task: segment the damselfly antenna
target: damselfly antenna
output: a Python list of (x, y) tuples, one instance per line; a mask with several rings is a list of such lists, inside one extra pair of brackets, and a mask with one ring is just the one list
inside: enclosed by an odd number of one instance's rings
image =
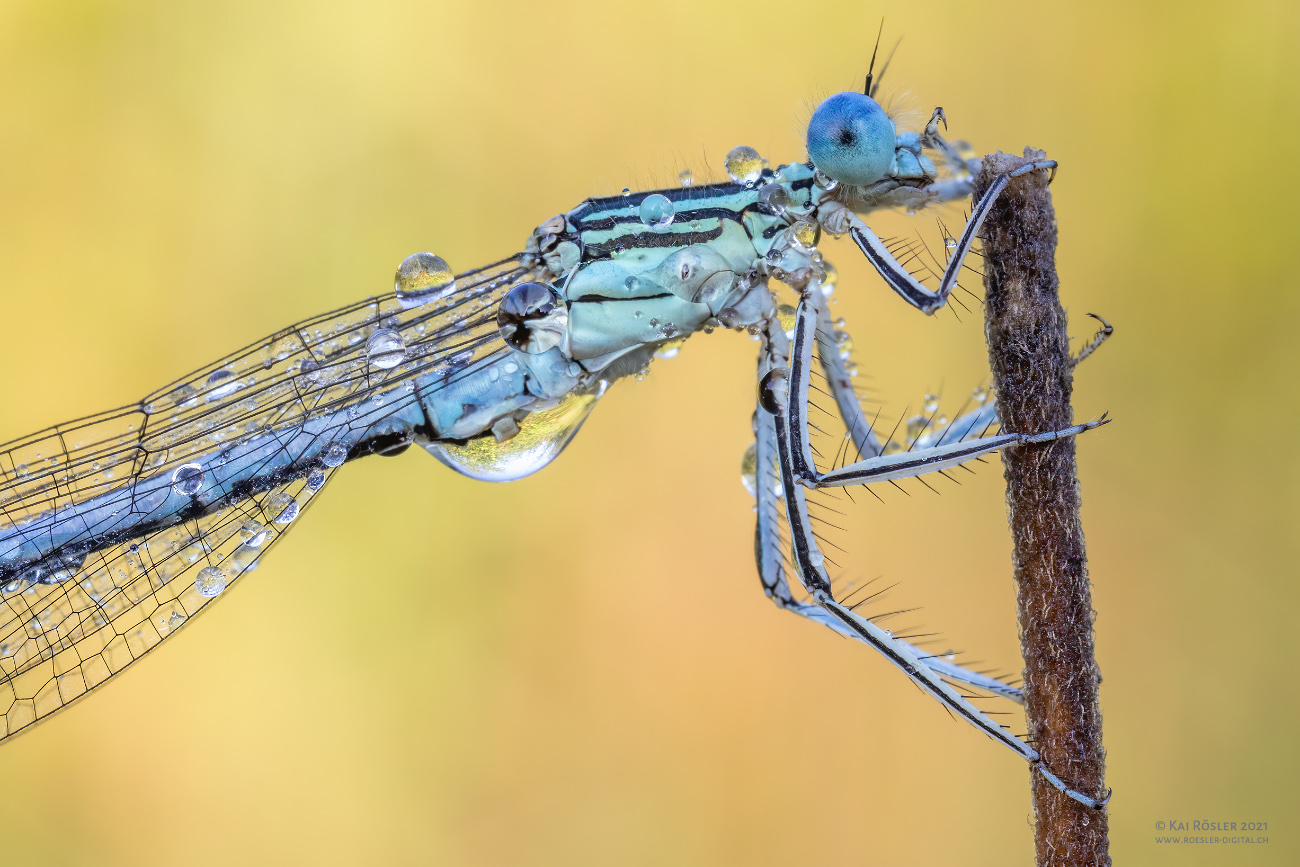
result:
[[(869, 70), (866, 76), (863, 94), (871, 97), (873, 93), (873, 79), (874, 63), (877, 55), (880, 39), (883, 32), (883, 17), (878, 32), (876, 43), (873, 49), (873, 54), (869, 66)], [(883, 78), (884, 69), (882, 69), (882, 76)]]

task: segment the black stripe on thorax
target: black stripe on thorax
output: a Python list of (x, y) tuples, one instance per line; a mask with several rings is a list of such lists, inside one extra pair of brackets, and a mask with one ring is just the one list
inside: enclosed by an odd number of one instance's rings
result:
[(724, 228), (720, 225), (708, 231), (678, 233), (646, 232), (617, 236), (604, 243), (584, 245), (582, 258), (584, 262), (612, 258), (615, 252), (641, 248), (684, 247), (708, 243), (721, 237)]

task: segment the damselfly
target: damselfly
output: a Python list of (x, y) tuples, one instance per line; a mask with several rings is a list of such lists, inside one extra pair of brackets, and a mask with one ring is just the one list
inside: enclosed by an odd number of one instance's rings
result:
[[(861, 218), (877, 209), (923, 207), (970, 197), (973, 162), (940, 135), (941, 108), (920, 132), (901, 132), (877, 102), (870, 73), (863, 93), (839, 93), (820, 104), (807, 128), (808, 161), (771, 168), (752, 148), (736, 147), (725, 159), (730, 182), (594, 198), (540, 224), (517, 255), (457, 274), (438, 256), (419, 252), (400, 264), (393, 292), (295, 324), (149, 395), (137, 404), (48, 429), (0, 446), (0, 731), (8, 738), (93, 690), (165, 641), (257, 566), (339, 468), (371, 455), (393, 455), (415, 444), (460, 473), (488, 481), (514, 480), (543, 468), (561, 452), (612, 382), (638, 373), (696, 331), (744, 329), (761, 341), (750, 485), (757, 500), (756, 558), (764, 590), (777, 605), (871, 646), (953, 712), (1032, 763), (1061, 789), (1093, 807), (1102, 802), (1072, 790), (1043, 766), (1036, 751), (967, 700), (968, 687), (1020, 701), (1020, 690), (897, 638), (836, 596), (808, 514), (806, 491), (906, 478), (943, 470), (1009, 445), (1076, 435), (1096, 422), (1054, 431), (987, 434), (997, 421), (990, 401), (947, 424), (921, 424), (901, 445), (879, 436), (852, 387), (825, 298), (836, 277), (818, 249), (823, 235), (849, 235), (895, 292), (927, 315), (945, 305), (987, 210), (1008, 182), (1005, 175), (975, 204), (962, 235), (946, 240), (947, 259), (933, 289), (918, 280)], [(826, 471), (817, 468), (809, 442), (808, 392), (812, 375), (823, 375), (857, 459)], [(799, 296), (797, 309), (781, 311), (774, 300), (771, 280), (787, 283)], [(1021, 172), (1055, 168), (1044, 162), (1027, 165)]]

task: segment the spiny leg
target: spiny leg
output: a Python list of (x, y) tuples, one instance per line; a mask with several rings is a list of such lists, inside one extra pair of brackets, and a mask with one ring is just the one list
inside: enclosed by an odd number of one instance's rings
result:
[[(819, 292), (816, 282), (804, 287), (797, 317), (789, 373), (773, 364), (764, 376), (760, 388), (760, 407), (771, 415), (776, 433), (780, 477), (791, 534), (792, 561), (798, 576), (813, 600), (849, 634), (879, 651), (918, 685), (952, 711), (1029, 761), (1056, 787), (1080, 803), (1100, 809), (1109, 798), (1098, 800), (1069, 788), (1044, 765), (1037, 751), (1009, 732), (965, 698), (943, 679), (947, 666), (939, 666), (933, 657), (898, 639), (834, 599), (829, 578), (811, 526), (804, 487), (820, 487), (832, 474), (817, 474), (807, 442), (807, 380), (816, 325), (812, 309), (806, 302), (808, 291)], [(918, 450), (904, 455), (911, 463), (907, 467), (892, 459), (899, 456), (880, 456), (845, 467), (866, 478), (903, 478), (952, 465), (1009, 444), (1044, 441), (1075, 434), (1096, 425), (1084, 425), (1046, 434), (1031, 436), (1012, 434)], [(806, 465), (808, 475), (796, 470), (798, 464)], [(977, 453), (961, 452), (978, 445)], [(829, 483), (850, 484), (840, 479)]]
[[(834, 333), (826, 297), (819, 292), (808, 296), (816, 311), (816, 331), (817, 355), (828, 387), (859, 459), (884, 454), (884, 446), (875, 429), (876, 420), (867, 416), (853, 386), (853, 381), (835, 344)], [(920, 438), (927, 445), (941, 445), (982, 436), (997, 420), (995, 403), (988, 402), (967, 413), (958, 416), (940, 432)]]
[[(783, 493), (774, 416), (760, 408), (755, 414), (756, 456), (755, 479), (756, 513), (755, 550), (756, 563), (765, 594), (779, 607), (825, 626), (845, 637), (861, 640), (861, 636), (819, 605), (797, 599), (791, 592), (786, 571), (781, 525), (786, 522), (779, 505)], [(910, 651), (919, 660), (942, 677), (1023, 703), (1024, 697), (1020, 689), (997, 679), (964, 667), (901, 639), (894, 639)], [(760, 364), (760, 382), (772, 366)], [(773, 352), (784, 364), (785, 350)], [(774, 328), (773, 332), (784, 343), (784, 335)], [(770, 357), (765, 346), (764, 357)], [(849, 607), (855, 609), (859, 603)]]
[(819, 291), (810, 300), (816, 311), (817, 326), (818, 356), (829, 388), (839, 410), (840, 416), (852, 439), (858, 455), (870, 457), (884, 453), (883, 445), (875, 434), (872, 421), (866, 417), (848, 371), (834, 344), (834, 331), (831, 321), (826, 296)]
[(1096, 314), (1089, 313), (1087, 315), (1101, 322), (1102, 326), (1087, 345), (1082, 348), (1069, 362), (1070, 369), (1075, 367), (1099, 348), (1112, 334), (1114, 330), (1110, 323), (1104, 318)]
[[(828, 387), (860, 458), (884, 454), (884, 449), (874, 431), (874, 422), (866, 417), (834, 340), (826, 295), (814, 291), (807, 296), (816, 310), (818, 355)], [(796, 603), (789, 594), (780, 556), (782, 550), (776, 529), (780, 519), (773, 490), (774, 483), (779, 484), (777, 467), (763, 463), (761, 453), (756, 478), (768, 478), (767, 490), (758, 489), (759, 523), (756, 540), (759, 570), (766, 590), (779, 583), (786, 591), (780, 598), (768, 590), (768, 594), (779, 606), (816, 620), (849, 637), (855, 637), (838, 620), (828, 617), (822, 609), (805, 603)], [(926, 435), (918, 441), (930, 446), (944, 445), (982, 436), (997, 420), (995, 403), (988, 402), (956, 418), (941, 431)], [(999, 680), (963, 667), (922, 649), (913, 647), (915, 653), (943, 676), (1023, 703), (1023, 691)], [(765, 436), (771, 444), (771, 461), (775, 461), (775, 427), (768, 414), (760, 411), (756, 415), (756, 435), (761, 445)], [(788, 365), (789, 346), (784, 333), (774, 330), (774, 338), (780, 341), (780, 349), (774, 353), (782, 368)], [(775, 362), (769, 360), (759, 371), (760, 382)], [(763, 557), (771, 552), (779, 556), (775, 562)]]
[[(756, 504), (755, 559), (764, 592), (778, 607), (799, 612), (803, 605), (792, 596), (785, 570), (785, 559), (779, 531), (784, 520), (779, 507), (780, 476), (775, 424), (770, 414), (757, 408), (754, 415), (755, 439), (755, 490)], [(769, 371), (777, 367), (784, 369), (788, 363), (788, 342), (783, 332), (777, 327), (763, 343), (758, 362), (758, 381), (762, 381)]]
[(959, 465), (1009, 445), (1047, 442), (1081, 433), (1105, 423), (1105, 419), (1038, 434), (1008, 433), (968, 440), (960, 439), (971, 431), (953, 431), (958, 435), (950, 438), (946, 430), (939, 444), (889, 455), (880, 454), (825, 473), (818, 471), (813, 461), (808, 434), (808, 391), (812, 349), (816, 328), (816, 314), (808, 297), (820, 291), (815, 282), (804, 287), (796, 315), (794, 342), (791, 354), (787, 427), (790, 440), (790, 470), (803, 484), (813, 488), (852, 485), (909, 478)]
[(908, 302), (927, 314), (931, 314), (943, 306), (955, 285), (964, 261), (986, 216), (999, 195), (1011, 179), (1034, 170), (1046, 168), (1055, 171), (1056, 161), (1046, 160), (1028, 163), (1012, 172), (998, 176), (972, 210), (970, 218), (955, 247), (942, 276), (937, 290), (930, 290), (914, 277), (896, 258), (860, 217), (845, 209), (835, 211), (834, 220), (847, 225), (847, 229), (853, 240), (891, 288)]

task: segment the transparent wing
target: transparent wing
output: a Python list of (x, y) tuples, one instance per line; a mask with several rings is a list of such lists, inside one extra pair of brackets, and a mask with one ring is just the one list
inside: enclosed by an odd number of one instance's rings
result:
[[(473, 372), (506, 350), (495, 325), (496, 303), (510, 286), (536, 276), (515, 257), (457, 275), (455, 290), (414, 308), (389, 293), (288, 327), (150, 395), (138, 404), (51, 428), (0, 447), (0, 738), (11, 735), (94, 688), (169, 637), (254, 566), (334, 471), (323, 463), (268, 478), (264, 484), (228, 491), (195, 513), (151, 524), (144, 522), (160, 484), (198, 456), (233, 454), (258, 436), (299, 453), (324, 417), (337, 427), (361, 432), (417, 400), (416, 378), (433, 370), (442, 375), (421, 379), (420, 397)], [(380, 328), (397, 330), (406, 345), (404, 361), (390, 368), (367, 363), (366, 342)], [(292, 466), (287, 456), (269, 453), (257, 459)]]
[(95, 688), (159, 645), (257, 566), (261, 557), (284, 533), (327, 479), (328, 469), (317, 475), (268, 490), (213, 514), (169, 528), (136, 542), (118, 544), (92, 554), (74, 578), (54, 584), (32, 584), (22, 592), (7, 594), (0, 608), (0, 738), (9, 736), (46, 717)]

